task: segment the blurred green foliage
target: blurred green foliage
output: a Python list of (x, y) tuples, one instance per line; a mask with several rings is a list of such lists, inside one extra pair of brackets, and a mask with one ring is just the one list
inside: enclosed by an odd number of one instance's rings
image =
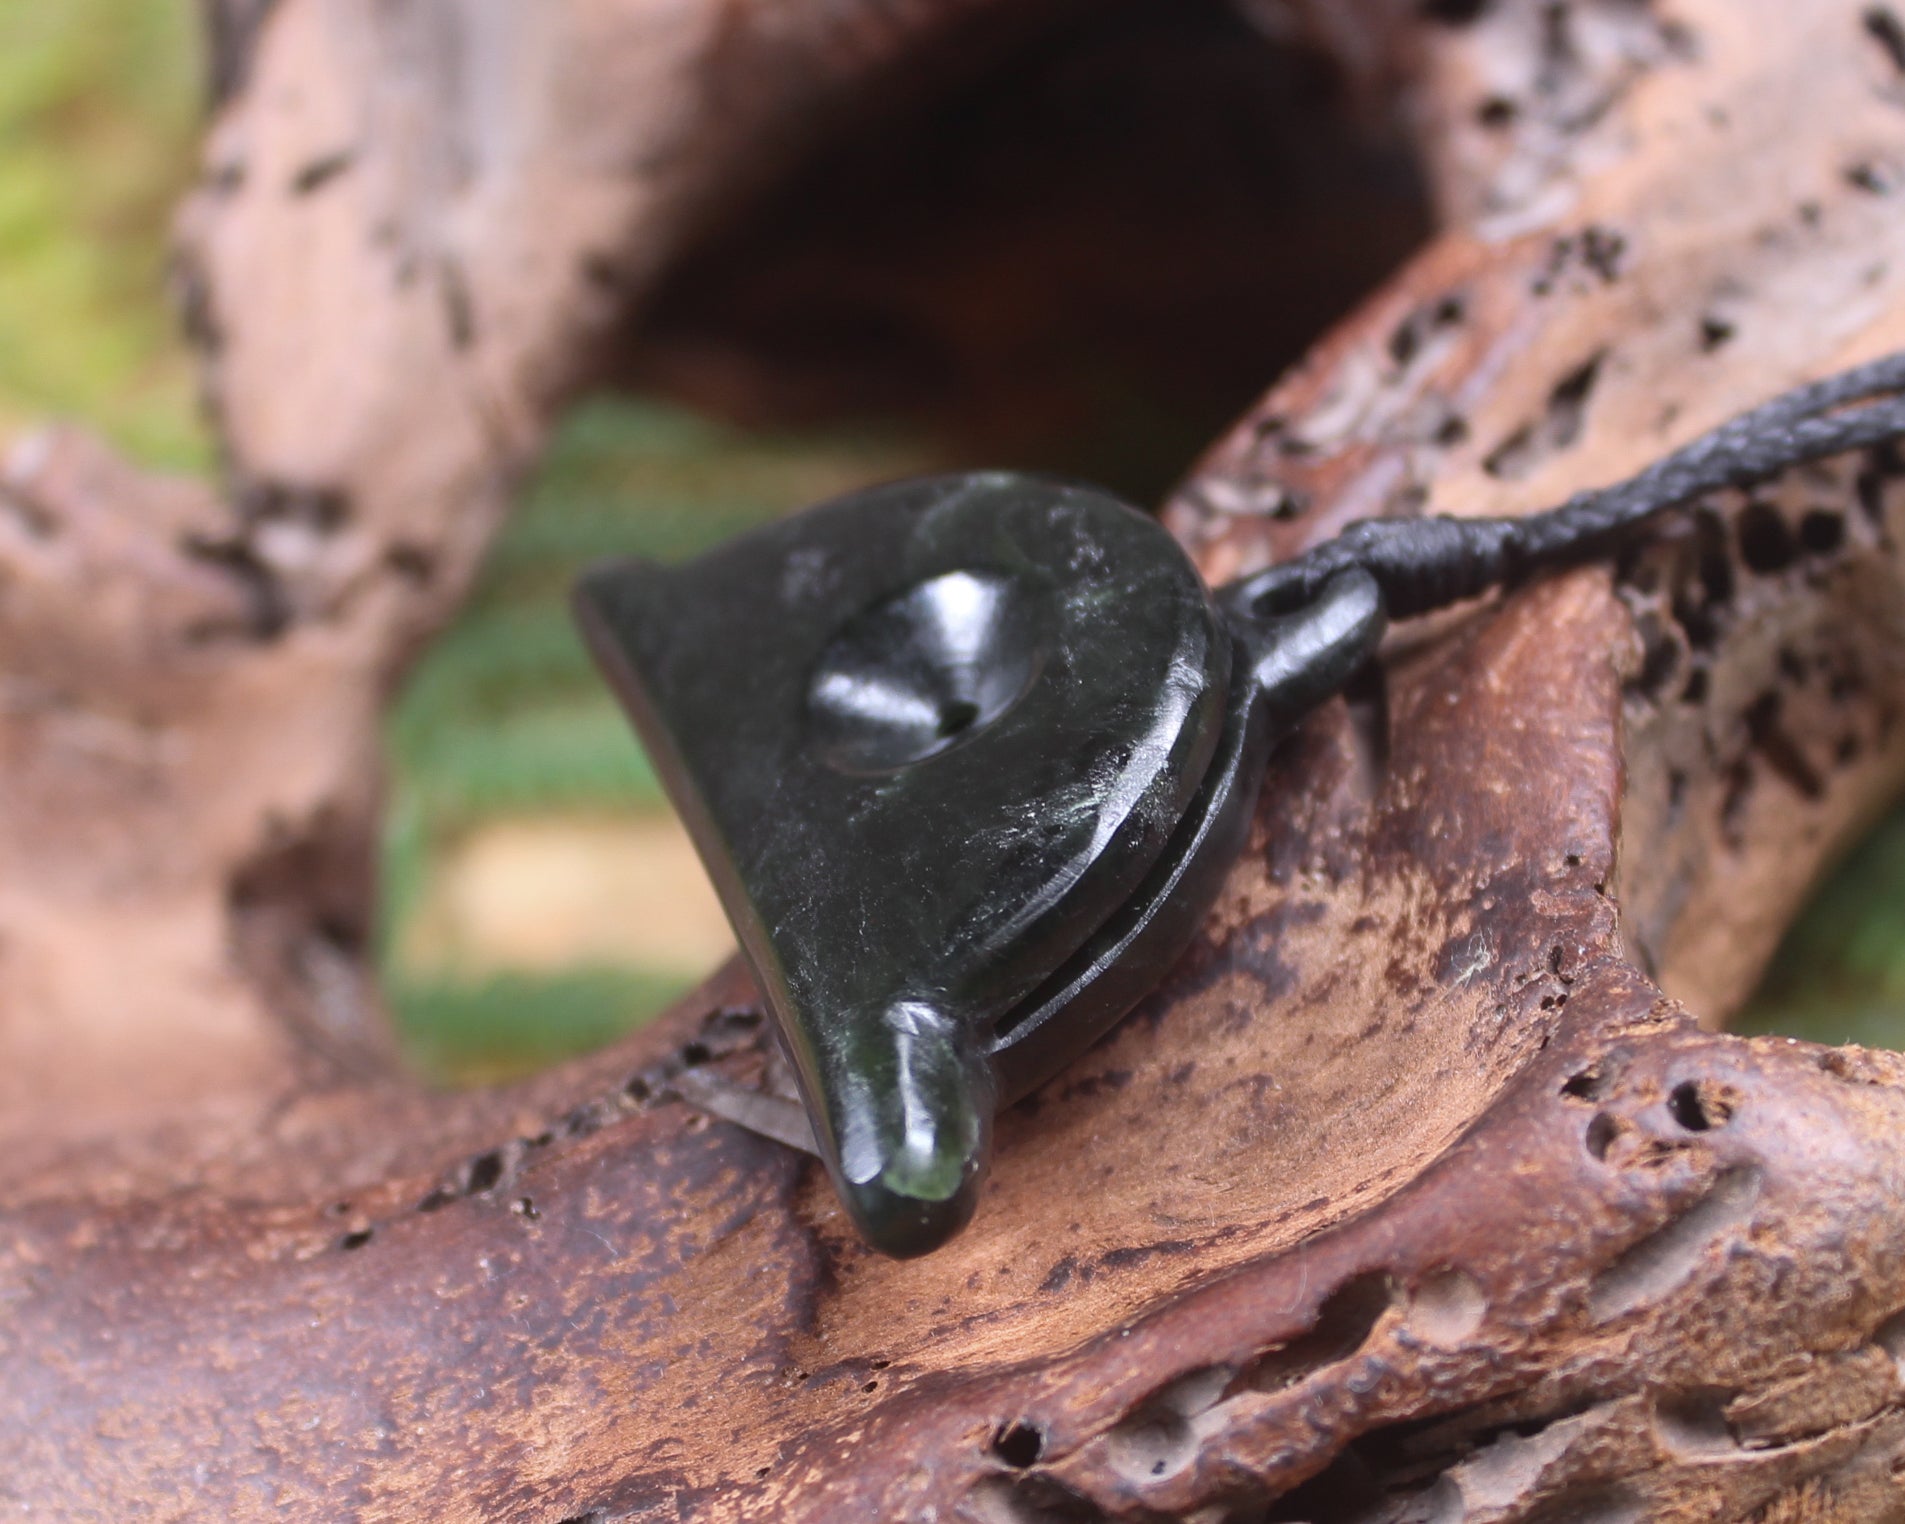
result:
[(50, 415), (82, 417), (135, 456), (161, 466), (204, 467), (211, 456), (195, 407), (192, 371), (163, 296), (170, 213), (192, 173), (201, 112), (196, 7), (188, 0), (3, 0), (0, 20), (0, 436)]
[(397, 972), (387, 978), (388, 993), (401, 1017), (407, 1052), (420, 1071), (447, 1084), (483, 1084), (517, 1077), (610, 1042), (659, 1011), (684, 991), (679, 978), (620, 968), (584, 968), (552, 974), (503, 972), (472, 980), (417, 979)]
[[(839, 433), (774, 438), (738, 432), (658, 406), (598, 399), (574, 411), (490, 559), (470, 607), (417, 668), (390, 718), (392, 797), (385, 856), (386, 954), (455, 840), (489, 820), (575, 811), (651, 812), (664, 808), (652, 774), (590, 666), (566, 616), (565, 587), (577, 567), (600, 555), (685, 556), (759, 520), (865, 481), (932, 465), (915, 441)], [(170, 211), (192, 175), (202, 95), (192, 0), (0, 0), (0, 437), (47, 415), (80, 417), (150, 464), (209, 470), (212, 453), (194, 407), (191, 367), (163, 296)], [(535, 1066), (611, 1038), (676, 994), (680, 977), (634, 967), (484, 976), (387, 964), (388, 983), (413, 1051), (429, 1073), (474, 1080)], [(1742, 1026), (1824, 1040), (1905, 1046), (1905, 813), (1877, 830), (1824, 889), (1789, 937)], [(1146, 444), (1138, 466), (1118, 455), (1143, 430), (1110, 427), (1053, 461), (1108, 471), (1130, 490), (1170, 452)]]
[(1851, 1042), (1878, 1047), (1905, 1048), (1905, 810), (1890, 817), (1865, 838), (1821, 888), (1790, 931), (1752, 1002), (1734, 1024), (1736, 1030), (1797, 1036), (1831, 1044)]

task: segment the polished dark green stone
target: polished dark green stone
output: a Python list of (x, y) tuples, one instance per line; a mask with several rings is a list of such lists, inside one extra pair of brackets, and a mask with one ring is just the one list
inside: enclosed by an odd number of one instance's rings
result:
[(591, 572), (577, 591), (582, 623), (698, 844), (784, 1036), (840, 1196), (870, 1241), (894, 1255), (933, 1248), (970, 1216), (1000, 1099), (999, 1026), (1104, 931), (1170, 857), (1166, 850), (1205, 783), (1240, 691), (1232, 682), (1233, 639), (1184, 554), (1157, 524), (1102, 492), (1043, 479), (996, 473), (907, 481), (854, 495), (752, 533), (680, 568), (623, 562)]

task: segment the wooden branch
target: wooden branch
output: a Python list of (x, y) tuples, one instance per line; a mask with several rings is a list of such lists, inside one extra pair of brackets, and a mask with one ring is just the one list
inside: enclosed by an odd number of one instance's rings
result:
[[(634, 231), (525, 149), (515, 196), (473, 197), (457, 215), (369, 158), (317, 173), (355, 116), (291, 80), (372, 80), (315, 6), (280, 0), (215, 143), (193, 237), (240, 487), (235, 524), (190, 490), (132, 481), (72, 441), (16, 465), (0, 503), (9, 694), (0, 729), (6, 885), (0, 906), (9, 1173), (0, 1189), (0, 1489), (51, 1515), (580, 1520), (769, 1518), (1558, 1520), (1881, 1519), (1899, 1511), (1905, 1059), (1702, 1031), (1744, 992), (1810, 877), (1905, 778), (1905, 471), (1892, 451), (1828, 464), (1709, 506), (1616, 568), (1587, 568), (1391, 641), (1378, 686), (1324, 711), (1273, 761), (1255, 838), (1203, 940), (1159, 992), (1080, 1064), (1001, 1119), (993, 1177), (971, 1230), (922, 1262), (875, 1260), (852, 1239), (817, 1169), (671, 1098), (683, 1066), (750, 1077), (765, 1039), (745, 980), (731, 969), (649, 1033), (512, 1090), (429, 1096), (374, 1066), (375, 1024), (321, 1021), (310, 928), (349, 953), (349, 853), (312, 845), (362, 834), (373, 693), (464, 580), (512, 462), (578, 368), (584, 323), (549, 273)], [(1901, 32), (1889, 9), (1843, 1), (1499, 4), (1393, 23), (1367, 67), (1404, 73), (1451, 226), (1342, 325), (1194, 473), (1167, 512), (1212, 577), (1231, 576), (1372, 512), (1528, 510), (1623, 473), (1781, 387), (1901, 344)], [(589, 163), (585, 80), (679, 82), (688, 53), (640, 52), (642, 14), (568, 6), (545, 44), (492, 55), (530, 73), (491, 148), (563, 77), (562, 127), (525, 138)], [(502, 218), (515, 230), (464, 267), (481, 333), (519, 336), (457, 360), (459, 287), (430, 245), (413, 310), (382, 305), (391, 273), (350, 238), (399, 210), (449, 229)], [(364, 200), (340, 225), (216, 206), (303, 175)], [(285, 997), (223, 963), (224, 936), (249, 924), (305, 982)], [(153, 1002), (150, 1098), (114, 1052), (129, 997)], [(123, 965), (116, 985), (63, 972), (59, 938)], [(140, 941), (161, 904), (188, 930)]]

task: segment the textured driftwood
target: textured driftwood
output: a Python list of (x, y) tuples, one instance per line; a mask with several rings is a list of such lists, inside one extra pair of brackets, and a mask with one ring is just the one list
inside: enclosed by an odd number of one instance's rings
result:
[[(1273, 763), (1257, 834), (1204, 938), (1164, 988), (1089, 1057), (1002, 1120), (993, 1179), (974, 1227), (940, 1255), (901, 1265), (869, 1257), (849, 1237), (817, 1170), (671, 1099), (670, 1075), (711, 1063), (744, 1078), (760, 1062), (762, 1033), (744, 981), (730, 970), (652, 1032), (520, 1088), (431, 1096), (391, 1074), (358, 950), (375, 695), (415, 636), (455, 600), (511, 468), (581, 373), (579, 347), (609, 317), (572, 284), (577, 255), (650, 270), (680, 217), (669, 195), (597, 198), (592, 167), (660, 166), (711, 78), (688, 67), (706, 37), (662, 6), (418, 7), (410, 11), (279, 1), (232, 85), (188, 223), (192, 289), (235, 468), (237, 515), (202, 493), (133, 478), (72, 437), (17, 455), (0, 501), (0, 1496), (64, 1517), (1561, 1520), (1899, 1516), (1905, 1450), (1905, 1060), (1705, 1032), (1748, 984), (1810, 876), (1905, 777), (1905, 468), (1889, 452), (1812, 469), (1721, 502), (1614, 569), (1587, 569), (1404, 635), (1379, 682), (1323, 712)], [(1905, 343), (1898, 199), (1905, 35), (1891, 11), (1842, 1), (1317, 6), (1315, 19), (1376, 92), (1407, 88), (1449, 226), (1217, 447), (1168, 510), (1212, 576), (1227, 576), (1369, 512), (1514, 510), (1617, 476), (1732, 411), (1820, 371)], [(416, 25), (418, 56), (463, 58), (509, 109), (478, 113), (453, 78), (411, 97), (377, 27)], [(858, 58), (924, 50), (942, 12), (887, 7)], [(865, 78), (818, 44), (780, 83), (803, 102)], [(732, 153), (683, 204), (702, 205), (786, 101), (721, 116)], [(432, 51), (425, 18), (466, 18), (461, 52)]]

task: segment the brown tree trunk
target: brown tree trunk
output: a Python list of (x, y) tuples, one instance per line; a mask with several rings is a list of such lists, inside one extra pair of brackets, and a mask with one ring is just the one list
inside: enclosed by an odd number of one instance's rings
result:
[[(1273, 762), (1254, 839), (1203, 939), (1156, 995), (1077, 1066), (1001, 1119), (993, 1177), (971, 1230), (922, 1262), (876, 1260), (852, 1239), (817, 1169), (672, 1097), (684, 1066), (755, 1074), (766, 1039), (745, 978), (731, 968), (649, 1032), (515, 1088), (437, 1096), (398, 1074), (365, 967), (378, 705), (416, 642), (451, 610), (546, 424), (667, 267), (863, 101), (983, 70), (1072, 9), (957, 2), (779, 7), (588, 0), (525, 7), (281, 0), (226, 10), (236, 49), (184, 229), (183, 281), (232, 468), (228, 498), (135, 476), (71, 434), (22, 445), (0, 483), (0, 1371), (0, 1495), (57, 1518), (918, 1519), (1823, 1520), (1905, 1516), (1905, 1060), (1718, 1033), (1814, 876), (1905, 779), (1905, 463), (1885, 449), (1714, 500), (1632, 556), (1394, 636), (1372, 690), (1327, 707)], [(1372, 513), (1528, 511), (1621, 476), (1756, 400), (1905, 342), (1905, 15), (1847, 0), (1314, 3), (1306, 21), (1376, 100), (1402, 100), (1431, 173), (1443, 232), (1342, 322), (1187, 479), (1166, 514), (1212, 578), (1231, 577)]]

